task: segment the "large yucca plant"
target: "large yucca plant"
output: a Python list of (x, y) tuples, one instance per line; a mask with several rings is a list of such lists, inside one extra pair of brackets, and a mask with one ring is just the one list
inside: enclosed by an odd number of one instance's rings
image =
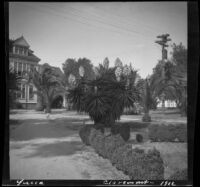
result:
[(134, 84), (127, 84), (127, 80), (129, 77), (122, 75), (120, 80), (117, 80), (115, 74), (115, 68), (104, 68), (101, 64), (97, 70), (99, 70), (98, 75), (95, 80), (87, 80), (82, 79), (77, 82), (77, 84), (74, 88), (70, 88), (68, 93), (68, 97), (69, 101), (73, 104), (77, 111), (83, 111), (89, 114), (90, 118), (94, 120), (95, 124), (102, 123), (107, 126), (111, 126), (115, 121), (119, 119), (122, 114), (125, 107), (133, 107), (135, 101), (137, 101), (139, 97), (139, 92)]

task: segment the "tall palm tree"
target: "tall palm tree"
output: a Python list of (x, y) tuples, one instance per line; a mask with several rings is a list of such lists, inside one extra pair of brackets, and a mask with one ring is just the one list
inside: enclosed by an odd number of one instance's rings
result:
[(45, 103), (46, 107), (46, 111), (47, 113), (51, 113), (51, 105), (54, 99), (60, 94), (65, 91), (62, 80), (61, 81), (60, 77), (55, 74), (54, 73), (51, 67), (45, 66), (44, 65), (41, 71), (42, 72), (40, 72), (35, 69), (33, 69), (31, 73), (29, 78), (29, 82), (32, 82), (35, 86), (37, 89), (36, 93), (40, 99), (40, 103), (42, 101)]

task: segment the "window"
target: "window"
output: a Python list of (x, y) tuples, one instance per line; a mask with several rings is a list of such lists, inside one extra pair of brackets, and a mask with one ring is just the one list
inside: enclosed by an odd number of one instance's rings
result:
[(23, 73), (27, 72), (26, 71), (26, 63), (23, 63)]
[(19, 48), (15, 46), (15, 53), (18, 54), (19, 52)]
[(29, 100), (33, 100), (34, 99), (33, 86), (31, 84), (29, 87)]
[(25, 99), (25, 84), (22, 84), (22, 88), (21, 92), (22, 90), (21, 98), (24, 99)]
[(21, 98), (21, 84), (17, 84), (18, 90), (16, 92), (16, 97), (17, 99)]
[(22, 63), (19, 62), (18, 65), (18, 74), (21, 75), (22, 73)]
[(17, 62), (14, 62), (14, 71), (17, 72)]
[(22, 55), (23, 55), (23, 48), (21, 47), (19, 47), (19, 54)]
[(27, 72), (30, 72), (30, 66), (31, 65), (27, 64)]

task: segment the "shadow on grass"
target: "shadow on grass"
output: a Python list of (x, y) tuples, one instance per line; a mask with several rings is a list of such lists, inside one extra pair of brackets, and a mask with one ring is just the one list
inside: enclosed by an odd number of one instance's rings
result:
[(83, 121), (79, 119), (69, 119), (63, 118), (65, 119), (61, 119), (49, 120), (45, 119), (38, 120), (40, 119), (16, 120), (11, 120), (11, 127), (14, 123), (16, 127), (17, 128), (11, 128), (10, 131), (10, 140), (15, 141), (25, 141), (38, 138), (58, 138), (70, 136), (76, 134), (78, 134), (79, 130), (83, 125)]
[(49, 157), (62, 156), (66, 156), (75, 154), (78, 150), (79, 151), (83, 150), (85, 146), (81, 142), (75, 141), (63, 141), (61, 142), (57, 141), (57, 142), (49, 144), (40, 145), (35, 146), (34, 150), (36, 150), (32, 153), (24, 156), (24, 158), (41, 157)]

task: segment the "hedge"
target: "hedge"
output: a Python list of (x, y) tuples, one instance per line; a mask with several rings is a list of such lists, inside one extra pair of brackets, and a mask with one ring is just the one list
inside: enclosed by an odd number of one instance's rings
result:
[(170, 176), (168, 180), (188, 180), (188, 174), (187, 169), (181, 169), (183, 170), (179, 170), (174, 173)]
[(163, 161), (160, 155), (160, 154), (156, 149), (150, 150), (147, 153), (142, 149), (137, 148), (133, 149), (131, 144), (127, 144), (121, 137), (118, 133), (118, 135), (114, 135), (106, 136), (99, 130), (93, 128), (91, 129), (90, 130), (90, 134), (88, 139), (91, 145), (99, 155), (103, 156), (104, 158), (108, 158), (111, 162), (114, 165), (119, 169), (123, 171), (125, 174), (129, 175), (130, 179), (135, 180), (140, 180), (138, 179), (144, 180), (148, 179), (149, 180), (162, 180), (164, 177), (164, 170)]
[(130, 137), (130, 128), (129, 124), (124, 123), (126, 124), (114, 125), (111, 127), (111, 133), (114, 135), (120, 134), (124, 141), (128, 141)]
[(87, 145), (90, 145), (89, 137), (91, 129), (92, 129), (92, 125), (86, 125), (82, 127), (79, 132), (79, 135), (83, 143)]
[(149, 150), (146, 154), (143, 149), (139, 149), (139, 148), (132, 149), (132, 148), (131, 144), (126, 144), (115, 151), (112, 156), (111, 161), (116, 167), (117, 168), (121, 170), (130, 177), (131, 180), (147, 180), (145, 179), (152, 180), (159, 180), (164, 179), (164, 170), (163, 161), (161, 157), (159, 152), (155, 149), (153, 150)]
[(149, 138), (151, 141), (158, 142), (158, 141), (165, 142), (176, 142), (174, 141), (181, 142), (187, 142), (187, 125), (185, 124), (175, 124), (177, 125), (171, 124), (167, 125), (163, 124), (152, 124), (151, 126), (150, 124), (148, 128), (149, 132)]

